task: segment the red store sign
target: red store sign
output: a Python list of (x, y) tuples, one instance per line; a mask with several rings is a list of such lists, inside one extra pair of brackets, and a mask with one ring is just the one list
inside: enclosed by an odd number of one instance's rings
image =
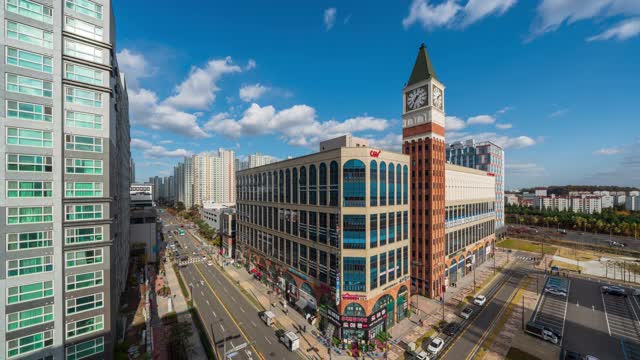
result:
[(371, 150), (370, 152), (370, 156), (376, 158), (378, 158), (381, 152), (381, 150)]

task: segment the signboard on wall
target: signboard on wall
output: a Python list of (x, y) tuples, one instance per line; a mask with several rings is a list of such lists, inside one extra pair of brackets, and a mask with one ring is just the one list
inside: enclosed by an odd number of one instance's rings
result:
[(335, 288), (336, 294), (336, 305), (337, 307), (340, 303), (340, 297), (341, 299), (340, 292), (340, 276), (338, 272), (336, 275), (336, 284)]

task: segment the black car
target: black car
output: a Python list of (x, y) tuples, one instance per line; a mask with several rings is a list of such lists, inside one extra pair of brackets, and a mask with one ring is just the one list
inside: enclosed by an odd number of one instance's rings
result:
[(622, 288), (617, 286), (603, 286), (602, 288), (602, 292), (608, 294), (616, 296), (622, 296), (626, 297), (627, 295), (626, 291)]
[(583, 360), (584, 357), (579, 353), (573, 351), (567, 350), (565, 350), (562, 359), (565, 360)]
[(454, 336), (460, 329), (461, 328), (459, 324), (455, 322), (451, 322), (453, 323), (449, 323), (443, 330), (443, 333), (449, 336)]

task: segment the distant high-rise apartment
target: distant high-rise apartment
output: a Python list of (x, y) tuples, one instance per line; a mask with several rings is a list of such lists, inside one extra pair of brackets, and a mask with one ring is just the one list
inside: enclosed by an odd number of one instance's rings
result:
[(176, 200), (184, 203), (185, 207), (189, 208), (195, 205), (202, 206), (205, 202), (228, 203), (234, 203), (236, 199), (235, 188), (235, 170), (236, 164), (234, 151), (219, 149), (217, 153), (202, 153), (189, 157), (185, 157), (183, 162), (178, 164), (174, 169), (174, 178), (176, 191)]
[(132, 184), (133, 182), (134, 184), (136, 175), (135, 170), (135, 162), (133, 158), (131, 158), (130, 161), (130, 180)]
[(504, 227), (504, 154), (503, 148), (490, 141), (479, 142), (477, 143), (473, 140), (467, 140), (463, 142), (455, 142), (448, 145), (446, 151), (447, 162), (452, 164), (476, 169), (485, 171), (495, 175), (496, 195), (496, 207), (495, 211), (496, 217), (496, 229)]
[(116, 60), (115, 31), (111, 1), (67, 0), (5, 0), (0, 11), (4, 27), (0, 39), (4, 55), (0, 68), (4, 84), (0, 92), (0, 164), (0, 220), (0, 237), (4, 245), (0, 247), (0, 310), (3, 324), (0, 328), (0, 359), (75, 359), (88, 357), (112, 359), (116, 335), (120, 294), (125, 290), (129, 249), (129, 186), (131, 176), (130, 131), (126, 82)]

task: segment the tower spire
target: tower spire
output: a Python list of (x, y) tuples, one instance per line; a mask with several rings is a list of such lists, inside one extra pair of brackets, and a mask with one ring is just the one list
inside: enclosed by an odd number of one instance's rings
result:
[(423, 42), (420, 47), (417, 55), (415, 64), (412, 71), (410, 78), (407, 84), (409, 86), (427, 79), (432, 78), (437, 80), (437, 77), (431, 61), (425, 44)]

